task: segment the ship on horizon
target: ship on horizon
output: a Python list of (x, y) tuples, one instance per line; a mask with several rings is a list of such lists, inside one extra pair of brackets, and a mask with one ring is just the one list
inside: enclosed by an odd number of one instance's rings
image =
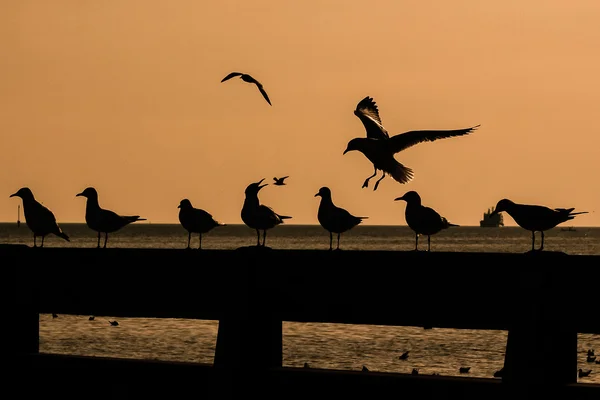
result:
[(480, 222), (480, 227), (497, 227), (504, 226), (502, 213), (499, 213), (492, 215), (494, 208), (493, 206), (492, 208), (490, 208), (483, 214), (483, 218)]

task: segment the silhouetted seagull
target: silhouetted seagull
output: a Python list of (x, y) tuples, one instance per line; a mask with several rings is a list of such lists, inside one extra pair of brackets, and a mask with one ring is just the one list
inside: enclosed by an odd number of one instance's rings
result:
[(339, 250), (340, 235), (361, 223), (363, 219), (367, 219), (369, 217), (359, 217), (351, 215), (348, 211), (335, 205), (332, 200), (331, 190), (327, 187), (321, 187), (318, 192), (314, 196), (320, 196), (321, 198), (317, 214), (318, 220), (322, 227), (328, 231), (330, 235), (330, 246), (329, 250), (332, 250), (333, 233), (337, 233), (337, 246), (336, 250)]
[(443, 229), (458, 225), (450, 223), (447, 219), (431, 208), (422, 205), (420, 195), (415, 191), (409, 191), (402, 196), (395, 199), (395, 201), (402, 200), (406, 201), (405, 218), (408, 225), (415, 233), (415, 250), (418, 250), (418, 234), (428, 235), (428, 251), (430, 251), (430, 236), (437, 233)]
[(585, 371), (580, 368), (578, 370), (578, 377), (581, 378), (589, 376), (592, 370), (590, 369)]
[(95, 320), (95, 316), (91, 316), (87, 319), (90, 321), (94, 321)]
[(284, 176), (280, 178), (275, 177), (273, 178), (274, 182), (274, 185), (281, 186), (287, 184), (284, 181), (285, 179), (289, 177), (290, 176)]
[(190, 249), (191, 233), (199, 233), (199, 244), (198, 249), (201, 249), (202, 239), (202, 234), (208, 232), (218, 226), (223, 226), (226, 225), (214, 219), (212, 215), (204, 210), (193, 207), (189, 199), (183, 199), (178, 206), (179, 210), (179, 220), (184, 229), (188, 230), (188, 239), (187, 248)]
[(532, 235), (532, 251), (534, 251), (535, 233), (537, 231), (541, 232), (541, 244), (539, 250), (543, 250), (544, 246), (544, 231), (548, 230), (568, 220), (574, 219), (575, 215), (588, 213), (586, 211), (573, 213), (574, 208), (560, 208), (552, 209), (544, 206), (536, 205), (519, 204), (507, 199), (502, 199), (497, 204), (490, 217), (500, 212), (507, 212), (521, 228), (531, 231)]
[(32, 192), (28, 187), (24, 187), (8, 197), (18, 197), (22, 198), (24, 215), (26, 223), (29, 228), (33, 233), (34, 243), (34, 247), (38, 247), (36, 240), (39, 235), (42, 239), (40, 248), (44, 246), (44, 237), (51, 233), (70, 242), (69, 236), (63, 232), (57, 223), (54, 214), (47, 208), (37, 201), (36, 201)]
[(147, 220), (137, 215), (133, 216), (122, 216), (110, 210), (101, 208), (98, 201), (98, 194), (95, 188), (89, 187), (82, 192), (77, 194), (76, 196), (82, 196), (87, 198), (86, 205), (85, 219), (88, 227), (98, 233), (97, 247), (100, 248), (100, 243), (101, 233), (105, 233), (105, 236), (103, 248), (106, 248), (108, 233), (112, 233), (117, 231), (129, 224), (138, 221), (142, 221)]
[(256, 230), (257, 234), (257, 246), (261, 246), (260, 239), (260, 230), (263, 230), (263, 237), (262, 246), (265, 247), (266, 235), (267, 230), (285, 222), (283, 220), (293, 218), (290, 216), (286, 216), (275, 213), (270, 207), (260, 204), (258, 197), (258, 192), (269, 184), (260, 184), (263, 182), (264, 178), (255, 183), (251, 183), (245, 190), (245, 198), (241, 212), (241, 217), (244, 223), (249, 227)]
[(459, 367), (459, 373), (469, 373), (471, 367)]
[(248, 74), (237, 72), (231, 72), (231, 73), (221, 80), (221, 82), (224, 82), (234, 77), (239, 76), (242, 80), (246, 82), (255, 84), (267, 102), (271, 105), (270, 99), (269, 98), (261, 83)]
[(368, 187), (369, 180), (377, 175), (378, 170), (382, 170), (382, 175), (376, 183), (373, 190), (377, 189), (380, 181), (389, 173), (398, 183), (408, 183), (413, 177), (413, 171), (396, 160), (393, 155), (418, 143), (469, 134), (475, 130), (479, 125), (467, 128), (452, 130), (424, 130), (404, 132), (390, 137), (387, 131), (382, 124), (377, 106), (372, 97), (367, 96), (358, 103), (354, 113), (362, 122), (366, 130), (366, 137), (353, 139), (348, 142), (347, 147), (343, 154), (357, 149), (374, 164), (374, 173), (365, 180), (362, 187)]
[(406, 351), (402, 353), (399, 357), (400, 360), (407, 360), (409, 355), (409, 351)]
[(119, 324), (116, 320), (114, 321), (109, 321), (110, 325), (113, 326), (118, 326)]

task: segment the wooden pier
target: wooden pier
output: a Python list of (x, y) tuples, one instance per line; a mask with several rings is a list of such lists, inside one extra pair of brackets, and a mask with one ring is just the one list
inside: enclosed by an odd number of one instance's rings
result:
[[(31, 248), (24, 246), (0, 245), (0, 259), (8, 276), (11, 322), (9, 347), (19, 374), (44, 382), (57, 371), (68, 369), (71, 373), (84, 375), (93, 370), (97, 379), (108, 379), (122, 389), (123, 398), (136, 398), (145, 394), (169, 393), (169, 398), (188, 387), (201, 397), (208, 392), (222, 398), (239, 395), (281, 396), (285, 392), (300, 397), (319, 395), (376, 398), (412, 391), (422, 398), (537, 398), (548, 395), (571, 399), (600, 398), (600, 385), (577, 383), (577, 333), (600, 333), (597, 301), (580, 302), (589, 282), (600, 282), (600, 256), (575, 256), (552, 252), (522, 253), (455, 253), (384, 251), (325, 251), (260, 249), (253, 247), (230, 250)], [(433, 376), (412, 376), (408, 374), (295, 368), (282, 366), (282, 321), (508, 330), (503, 379)], [(65, 314), (128, 317), (194, 318), (219, 321), (214, 364), (203, 364), (39, 354), (39, 313)], [(533, 371), (524, 368), (534, 360), (541, 367)]]

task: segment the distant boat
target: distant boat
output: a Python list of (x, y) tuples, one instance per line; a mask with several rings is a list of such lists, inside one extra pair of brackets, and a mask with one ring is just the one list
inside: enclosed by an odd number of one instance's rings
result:
[(483, 214), (483, 218), (484, 219), (480, 220), (480, 227), (497, 227), (504, 226), (503, 219), (503, 217), (501, 213), (496, 214), (492, 216), (492, 212), (494, 211), (494, 207), (493, 207), (489, 209)]

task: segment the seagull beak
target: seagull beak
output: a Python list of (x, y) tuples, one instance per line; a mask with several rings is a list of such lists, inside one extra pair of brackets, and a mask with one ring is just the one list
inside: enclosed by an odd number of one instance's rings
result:
[(343, 153), (344, 156), (349, 150), (347, 148)]
[(261, 185), (261, 184), (264, 180), (266, 178), (261, 179), (261, 180), (257, 182), (258, 187), (258, 191), (259, 190), (268, 185), (269, 184), (265, 184), (267, 183)]
[(177, 208), (181, 208), (181, 205), (178, 205)]
[(317, 193), (313, 196), (316, 197), (320, 195), (320, 193)]
[(400, 196), (402, 197), (395, 198), (394, 201), (403, 200), (405, 200), (404, 196)]
[(79, 193), (75, 195), (77, 196), (75, 197), (83, 196), (83, 193)]
[(17, 193), (13, 193), (15, 194), (12, 194), (8, 197), (13, 197), (17, 196)]

